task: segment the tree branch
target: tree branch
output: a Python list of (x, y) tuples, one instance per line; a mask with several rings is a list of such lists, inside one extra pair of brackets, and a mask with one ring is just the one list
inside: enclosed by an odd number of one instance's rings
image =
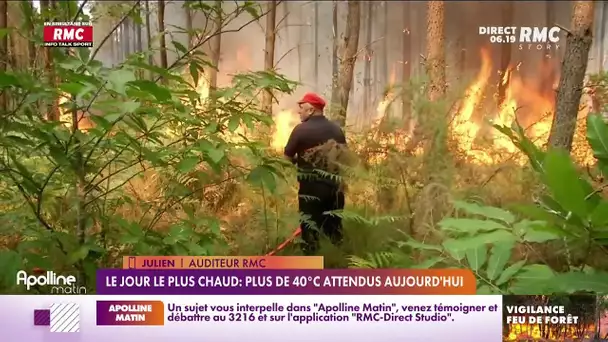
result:
[[(259, 16), (248, 21), (239, 27), (235, 29), (223, 31), (222, 32), (221, 28), (212, 34), (202, 39), (184, 54), (170, 65), (167, 70), (169, 70), (173, 68), (177, 65), (187, 56), (191, 54), (215, 36), (222, 34), (229, 33), (233, 33), (241, 31), (245, 27), (258, 20), (269, 13), (269, 10)], [(163, 76), (159, 76), (155, 80), (157, 83)]]
[(73, 22), (77, 20), (79, 16), (83, 13), (84, 8), (89, 1), (90, 0), (84, 0), (80, 5), (75, 15), (72, 20)]
[(94, 60), (94, 59), (100, 50), (112, 35), (132, 13), (136, 10), (139, 5), (141, 1), (142, 0), (137, 0), (133, 6), (130, 9), (113, 28), (102, 40), (98, 47), (97, 47), (91, 55), (90, 60)]

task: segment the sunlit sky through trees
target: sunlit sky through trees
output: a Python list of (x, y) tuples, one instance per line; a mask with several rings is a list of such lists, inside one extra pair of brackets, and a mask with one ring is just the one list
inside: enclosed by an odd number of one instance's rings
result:
[[(39, 11), (40, 9), (40, 1), (33, 1), (33, 5), (36, 10)], [(89, 15), (90, 13), (89, 9), (88, 7), (90, 6), (85, 6), (83, 10), (83, 13)], [(78, 1), (79, 5), (82, 4), (83, 1)]]

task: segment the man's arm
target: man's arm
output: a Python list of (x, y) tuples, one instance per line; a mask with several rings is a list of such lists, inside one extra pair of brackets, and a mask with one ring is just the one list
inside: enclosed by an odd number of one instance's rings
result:
[(300, 137), (299, 136), (299, 125), (292, 130), (284, 150), (284, 156), (293, 163), (297, 162), (296, 161), (296, 155), (298, 150)]

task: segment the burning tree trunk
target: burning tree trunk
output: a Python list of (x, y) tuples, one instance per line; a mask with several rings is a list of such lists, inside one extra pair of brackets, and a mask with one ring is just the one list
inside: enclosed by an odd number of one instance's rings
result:
[(337, 98), (332, 98), (332, 107), (334, 107), (336, 120), (343, 128), (346, 122), (346, 116), (350, 92), (352, 87), (353, 73), (355, 64), (357, 57), (357, 53), (359, 37), (361, 12), (359, 1), (348, 1), (347, 23), (346, 26), (338, 76), (338, 81), (336, 85), (338, 87)]
[(165, 4), (164, 0), (158, 0), (158, 29), (160, 36), (160, 63), (162, 68), (168, 68), (166, 45), (165, 27), (164, 23), (165, 9)]
[[(410, 30), (408, 26), (403, 29), (402, 50), (402, 78), (401, 80), (403, 88), (402, 95), (402, 119), (406, 121), (405, 123), (407, 124), (409, 120), (409, 114), (410, 107), (409, 94), (406, 93), (411, 73), (411, 64), (409, 63), (410, 57), (411, 43), (411, 39)], [(403, 24), (409, 23), (410, 5), (410, 1), (402, 2), (403, 10)]]
[[(7, 68), (8, 58), (8, 35), (4, 34), (0, 41), (0, 55), (4, 56), (4, 60), (0, 62), (0, 71), (6, 72)], [(0, 29), (6, 30), (8, 26), (8, 0), (0, 0)], [(0, 109), (4, 114), (7, 110), (8, 106), (8, 101), (6, 91), (3, 91), (0, 97)]]
[[(268, 1), (269, 10), (266, 17), (265, 47), (265, 56), (264, 65), (265, 71), (270, 72), (274, 69), (275, 40), (276, 36), (276, 9), (277, 5), (276, 0)], [(272, 105), (273, 95), (271, 90), (267, 89), (263, 94), (262, 105), (262, 109), (268, 116), (272, 115)]]
[(209, 68), (209, 87), (210, 91), (217, 89), (217, 69), (219, 65), (221, 49), (221, 33), (223, 21), (223, 16), (222, 1), (218, 0), (214, 3), (217, 11), (215, 21), (215, 27), (213, 32), (213, 36), (210, 40), (211, 63), (215, 67)]
[(445, 35), (444, 31), (445, 5), (444, 1), (429, 1), (427, 11), (427, 35), (426, 39), (427, 45), (427, 55), (426, 66), (429, 78), (429, 83), (428, 96), (431, 101), (437, 100), (445, 95), (446, 85), (445, 62)]
[(548, 143), (552, 147), (571, 150), (583, 87), (583, 84), (587, 66), (589, 53), (592, 43), (594, 1), (576, 1), (574, 6), (571, 27), (572, 31), (567, 33), (566, 46), (565, 50), (556, 102), (556, 112), (554, 116)]
[[(498, 106), (501, 108), (506, 97), (506, 91), (508, 87), (509, 83), (508, 75), (508, 69), (511, 63), (511, 48), (512, 44), (501, 44), (501, 58), (500, 79), (498, 85)], [(510, 1), (506, 1), (502, 6), (502, 26), (505, 27), (512, 26), (513, 21), (514, 7), (514, 2)]]
[(372, 34), (373, 12), (373, 5), (372, 1), (368, 1), (367, 4), (365, 32), (366, 30), (365, 53), (364, 78), (363, 80), (364, 92), (363, 104), (364, 114), (368, 118), (371, 114), (370, 107), (371, 107), (370, 103), (372, 95), (371, 75), (372, 53), (373, 53), (372, 46)]

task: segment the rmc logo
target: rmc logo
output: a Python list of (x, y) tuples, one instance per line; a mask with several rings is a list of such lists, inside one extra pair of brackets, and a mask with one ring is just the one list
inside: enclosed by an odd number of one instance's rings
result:
[(62, 276), (58, 275), (52, 271), (47, 271), (46, 273), (39, 275), (28, 275), (26, 271), (20, 270), (22, 271), (17, 272), (17, 277), (16, 281), (17, 285), (24, 285), (28, 291), (35, 286), (52, 286), (51, 290), (51, 294), (86, 294), (86, 288), (82, 286), (79, 287), (76, 283), (77, 282), (76, 277), (71, 275), (67, 276)]

